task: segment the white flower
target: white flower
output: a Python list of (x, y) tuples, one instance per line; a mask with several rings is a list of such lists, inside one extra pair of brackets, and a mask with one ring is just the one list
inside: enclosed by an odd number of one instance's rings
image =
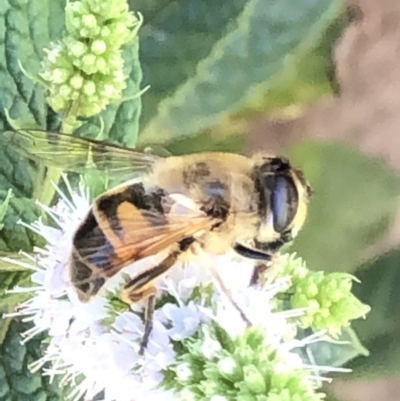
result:
[(169, 336), (174, 340), (179, 341), (191, 336), (198, 328), (202, 320), (202, 315), (197, 305), (191, 302), (186, 306), (180, 306), (170, 303), (165, 304), (160, 310), (159, 317), (166, 327), (169, 327), (168, 332)]
[[(52, 208), (41, 205), (57, 224), (58, 228), (47, 226), (41, 220), (26, 226), (43, 236), (48, 244), (42, 249), (36, 247), (32, 265), (27, 266), (33, 271), (31, 278), (35, 286), (28, 288), (16, 288), (15, 292), (34, 291), (33, 297), (20, 305), (12, 316), (24, 316), (24, 321), (33, 321), (33, 327), (24, 334), (24, 342), (41, 332), (47, 331), (50, 341), (43, 357), (29, 366), (33, 370), (40, 369), (49, 361), (53, 367), (44, 369), (44, 373), (51, 376), (60, 374), (64, 376), (63, 383), (72, 384), (76, 377), (83, 374), (85, 378), (79, 386), (75, 386), (71, 396), (77, 400), (84, 395), (87, 400), (104, 390), (105, 400), (132, 401), (132, 394), (148, 398), (158, 394), (159, 399), (164, 399), (168, 392), (153, 389), (162, 381), (162, 371), (174, 361), (174, 353), (168, 329), (156, 319), (144, 357), (138, 356), (139, 344), (143, 335), (144, 327), (142, 319), (132, 312), (123, 312), (116, 315), (111, 325), (103, 324), (109, 317), (112, 306), (107, 296), (99, 296), (85, 303), (79, 300), (68, 273), (68, 261), (72, 246), (72, 236), (90, 208), (88, 193), (81, 185), (77, 192), (73, 191), (65, 177), (63, 177), (71, 196), (71, 201), (57, 188), (61, 198), (58, 204)], [(125, 274), (136, 273), (146, 268), (153, 258), (147, 258), (133, 268), (129, 266), (124, 270)], [(114, 292), (124, 282), (120, 274), (107, 283), (106, 290)]]

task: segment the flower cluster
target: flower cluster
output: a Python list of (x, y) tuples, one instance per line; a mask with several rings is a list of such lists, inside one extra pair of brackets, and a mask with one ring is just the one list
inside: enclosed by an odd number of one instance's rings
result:
[(309, 371), (304, 367), (302, 359), (292, 351), (295, 344), (282, 341), (282, 334), (277, 331), (282, 328), (287, 335), (289, 327), (285, 320), (279, 322), (279, 318), (269, 311), (263, 315), (263, 319), (272, 318), (267, 327), (263, 324), (233, 333), (228, 327), (232, 328), (231, 322), (226, 328), (221, 326), (221, 320), (227, 319), (222, 309), (212, 324), (203, 326), (202, 330), (182, 343), (183, 349), (174, 364), (165, 374), (164, 385), (168, 388), (173, 388), (181, 400), (231, 400), (250, 401), (256, 399), (268, 401), (297, 400), (317, 401), (323, 398), (322, 393), (317, 392), (319, 385), (317, 381), (312, 378)]
[(47, 55), (43, 61), (41, 77), (45, 82), (49, 90), (48, 101), (55, 111), (60, 112), (69, 111), (68, 119), (72, 125), (77, 116), (88, 117), (98, 113), (107, 106), (110, 102), (120, 100), (126, 85), (126, 77), (124, 71), (124, 62), (120, 47), (133, 38), (141, 24), (141, 20), (137, 18), (128, 10), (128, 6), (125, 0), (116, 0), (108, 3), (102, 0), (83, 0), (74, 2), (68, 2), (65, 10), (68, 35), (58, 42), (51, 44), (50, 48), (45, 50)]
[[(307, 339), (295, 340), (298, 311), (275, 312), (272, 308), (273, 300), (279, 292), (288, 290), (290, 283), (286, 278), (280, 278), (262, 288), (249, 288), (247, 284), (252, 274), (252, 264), (239, 260), (232, 260), (224, 256), (210, 258), (231, 296), (216, 288), (212, 273), (199, 262), (179, 264), (173, 268), (168, 276), (159, 281), (154, 324), (149, 343), (143, 356), (138, 353), (144, 330), (142, 303), (129, 306), (118, 300), (117, 291), (127, 278), (157, 262), (154, 256), (133, 264), (107, 282), (103, 292), (85, 304), (79, 300), (68, 275), (68, 261), (74, 231), (90, 208), (87, 190), (82, 185), (76, 193), (64, 179), (70, 195), (66, 196), (56, 187), (61, 199), (55, 207), (41, 206), (56, 223), (56, 227), (46, 225), (40, 220), (28, 226), (44, 237), (47, 243), (44, 248), (37, 248), (31, 262), (22, 266), (32, 269), (31, 288), (14, 288), (14, 292), (31, 292), (31, 298), (20, 305), (12, 316), (23, 316), (25, 321), (32, 321), (32, 328), (24, 334), (24, 342), (43, 331), (48, 333), (49, 339), (43, 357), (30, 365), (31, 370), (42, 370), (47, 376), (61, 375), (63, 384), (71, 387), (71, 400), (91, 400), (100, 393), (105, 401), (167, 400), (179, 398), (183, 400), (215, 401), (236, 400), (244, 401), (256, 399), (263, 401), (318, 401), (323, 397), (318, 391), (320, 377), (315, 375), (314, 367), (303, 363), (294, 348), (308, 343)], [(316, 341), (314, 336), (308, 341)]]
[(350, 326), (350, 321), (364, 316), (370, 311), (370, 307), (364, 304), (360, 301), (351, 293), (352, 283), (356, 280), (355, 277), (347, 273), (333, 273), (327, 274), (322, 271), (314, 271), (307, 269), (305, 263), (294, 255), (285, 255), (281, 259), (280, 275), (291, 277), (292, 286), (289, 290), (292, 294), (290, 299), (292, 308), (304, 308), (305, 312), (300, 319), (300, 323), (303, 328), (311, 327), (314, 331), (327, 330), (330, 335), (334, 337), (338, 336), (344, 327)]

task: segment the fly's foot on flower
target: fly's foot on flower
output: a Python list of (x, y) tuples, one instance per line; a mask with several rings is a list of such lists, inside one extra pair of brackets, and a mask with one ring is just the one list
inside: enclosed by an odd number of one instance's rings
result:
[(253, 273), (251, 277), (249, 285), (251, 286), (255, 286), (260, 284), (262, 280), (263, 276), (267, 270), (271, 267), (271, 263), (265, 262), (261, 262), (263, 263), (257, 263), (255, 267), (254, 268)]
[(144, 333), (140, 344), (139, 355), (143, 356), (148, 344), (150, 335), (152, 331), (153, 325), (153, 318), (155, 307), (155, 303), (156, 295), (157, 291), (155, 287), (151, 285), (150, 287), (143, 289), (143, 286), (149, 284), (147, 283), (143, 284), (141, 279), (142, 275), (144, 277), (149, 273), (145, 272), (132, 280), (125, 285), (122, 291), (121, 296), (122, 300), (127, 303), (135, 303), (143, 300), (147, 300), (144, 319), (145, 325), (144, 329)]
[[(144, 332), (142, 340), (140, 344), (139, 355), (144, 355), (145, 350), (146, 350), (153, 327), (153, 321), (155, 306), (155, 299), (156, 299), (155, 295), (151, 295), (147, 300), (147, 302), (145, 314), (145, 323)], [(154, 290), (155, 292), (155, 287)]]

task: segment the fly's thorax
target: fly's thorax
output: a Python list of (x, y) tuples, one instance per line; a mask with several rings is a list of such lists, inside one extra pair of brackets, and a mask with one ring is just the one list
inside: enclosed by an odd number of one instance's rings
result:
[(251, 160), (243, 156), (233, 154), (232, 153), (201, 153), (176, 157), (171, 157), (159, 160), (154, 164), (152, 173), (146, 179), (155, 185), (166, 189), (168, 193), (179, 193), (187, 195), (196, 190), (198, 194), (206, 191), (210, 196), (226, 196), (230, 189), (231, 183), (237, 176), (244, 175), (248, 175), (251, 170)]

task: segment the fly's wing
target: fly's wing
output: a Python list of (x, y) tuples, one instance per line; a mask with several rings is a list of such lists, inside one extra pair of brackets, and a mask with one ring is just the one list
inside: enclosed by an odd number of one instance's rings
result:
[[(209, 230), (220, 221), (210, 217), (198, 210), (188, 208), (188, 204), (178, 206), (176, 201), (167, 217), (154, 211), (139, 209), (130, 203), (124, 203), (118, 206), (118, 210), (114, 217), (100, 218), (91, 211), (76, 233), (74, 242), (75, 248), (71, 258), (70, 271), (72, 281), (79, 292), (82, 300), (88, 299), (97, 293), (106, 280), (111, 277), (130, 264), (150, 256), (154, 256), (166, 250), (173, 245), (186, 238), (194, 236), (200, 232)], [(150, 269), (156, 266), (149, 266)]]
[(88, 167), (92, 163), (100, 170), (108, 172), (110, 178), (118, 182), (122, 182), (150, 171), (153, 164), (158, 158), (158, 157), (145, 151), (141, 152), (131, 149), (101, 141), (64, 134), (37, 130), (21, 130), (17, 131), (7, 131), (3, 135), (8, 145), (24, 157), (45, 165), (57, 167), (67, 171), (76, 172), (82, 174), (88, 171)]

